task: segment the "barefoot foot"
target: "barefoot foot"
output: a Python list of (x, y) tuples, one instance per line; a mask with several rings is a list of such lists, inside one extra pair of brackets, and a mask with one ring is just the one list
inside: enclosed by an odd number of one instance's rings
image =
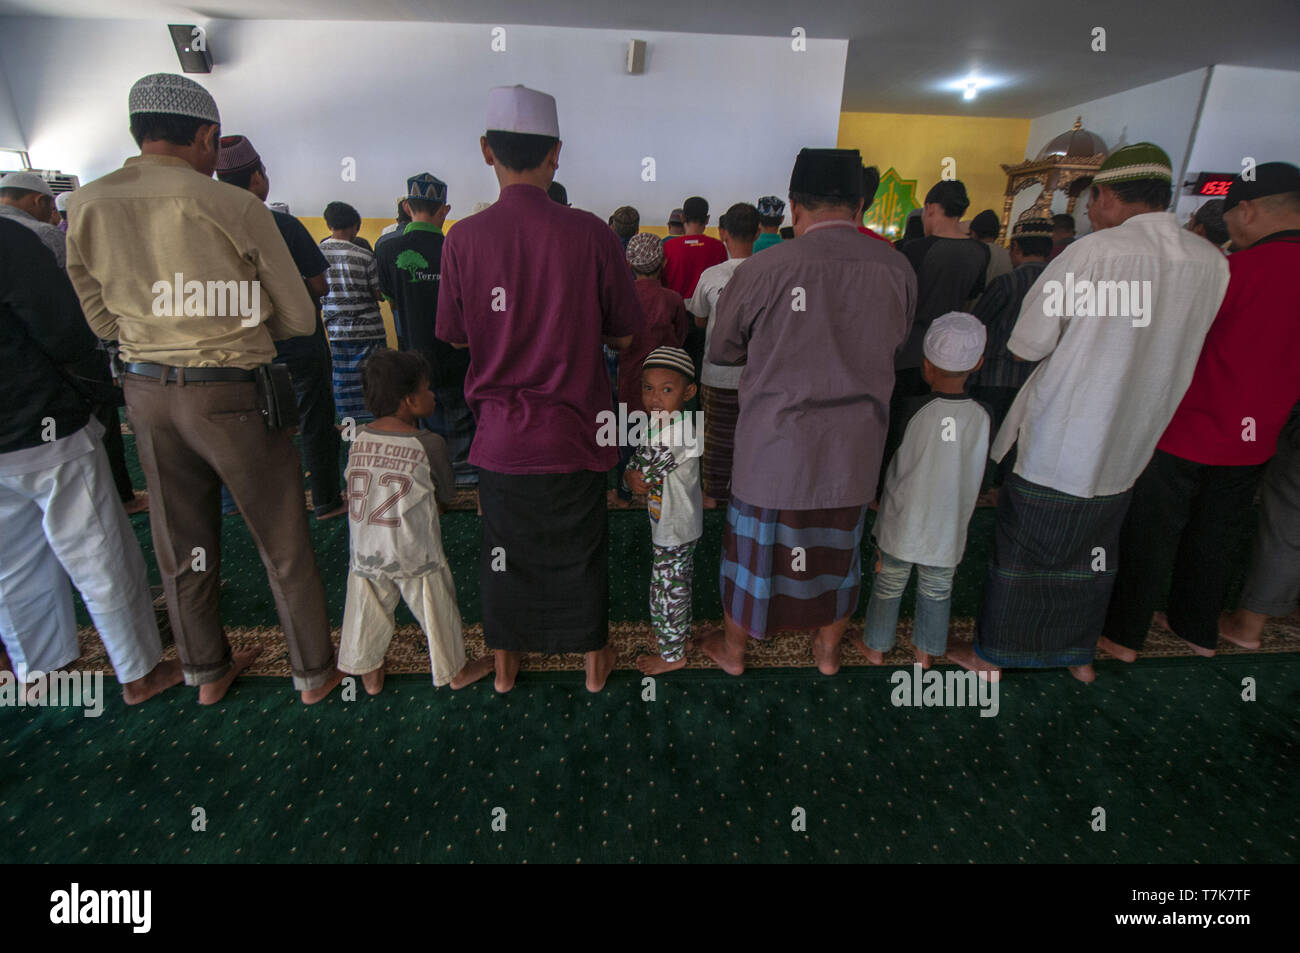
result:
[(466, 663), (458, 673), (452, 678), (450, 685), (453, 690), (458, 690), (481, 679), (494, 672), (495, 666), (495, 658), (490, 654)]
[[(1245, 649), (1259, 649), (1262, 644), (1260, 633), (1266, 617), (1256, 613), (1251, 613), (1247, 610), (1239, 610), (1233, 614), (1225, 613), (1220, 616), (1218, 628), (1220, 636), (1230, 643)], [(1259, 624), (1253, 624), (1257, 619)]]
[(609, 675), (613, 670), (617, 655), (616, 651), (613, 646), (607, 645), (602, 649), (587, 653), (586, 660), (586, 668), (587, 674), (586, 685), (588, 692), (597, 693), (603, 690)]
[(850, 644), (857, 648), (859, 652), (865, 656), (870, 664), (875, 665), (884, 665), (884, 656), (882, 652), (869, 647), (864, 638), (860, 635), (849, 637)]
[(1098, 638), (1098, 647), (1114, 657), (1127, 663), (1131, 663), (1137, 660), (1138, 654), (1134, 649), (1118, 644), (1104, 636)]
[(927, 670), (931, 667), (933, 660), (932, 655), (914, 647), (914, 657), (916, 662), (922, 666), (923, 670)]
[(813, 638), (811, 644), (812, 654), (820, 672), (825, 675), (835, 675), (840, 669), (842, 658), (842, 637), (829, 638), (818, 635)]
[[(334, 688), (340, 684), (346, 675), (335, 668), (324, 685), (317, 688), (300, 692), (303, 705), (313, 705), (323, 700)], [(382, 665), (380, 671), (382, 680)]]
[(743, 648), (738, 651), (728, 644), (726, 639), (719, 635), (711, 635), (696, 640), (696, 644), (700, 651), (712, 660), (725, 672), (730, 675), (738, 676), (744, 673), (744, 653)]
[(494, 662), (495, 676), (494, 687), (496, 692), (504, 694), (513, 689), (520, 667), (521, 654), (515, 651), (494, 650)]
[(951, 660), (967, 670), (979, 673), (980, 677), (990, 681), (1000, 681), (1001, 669), (979, 657), (971, 643), (950, 643), (945, 655)]
[(1078, 680), (1084, 683), (1092, 683), (1096, 678), (1095, 669), (1091, 663), (1086, 665), (1069, 667), (1070, 673)]
[(375, 669), (362, 675), (362, 682), (366, 692), (372, 696), (379, 694), (382, 690), (385, 680), (385, 665), (381, 663), (381, 665)]
[(160, 661), (146, 676), (123, 685), (123, 697), (126, 705), (137, 705), (162, 692), (167, 689), (183, 682), (183, 671), (179, 660)]
[(636, 661), (637, 668), (646, 675), (657, 675), (677, 670), (686, 667), (686, 660), (684, 656), (676, 661), (666, 661), (659, 655), (640, 655)]
[(248, 648), (234, 650), (232, 654), (232, 668), (220, 680), (199, 686), (199, 705), (210, 705), (219, 702), (225, 695), (236, 678), (256, 660), (262, 653), (262, 649), (259, 645)]

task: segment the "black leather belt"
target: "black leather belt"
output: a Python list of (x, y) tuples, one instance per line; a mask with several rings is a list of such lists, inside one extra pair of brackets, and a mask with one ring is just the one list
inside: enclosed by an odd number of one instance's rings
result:
[(225, 381), (255, 381), (255, 371), (234, 368), (212, 367), (186, 367), (180, 368), (150, 363), (128, 363), (124, 366), (127, 372), (168, 382), (175, 381), (180, 377), (186, 382)]

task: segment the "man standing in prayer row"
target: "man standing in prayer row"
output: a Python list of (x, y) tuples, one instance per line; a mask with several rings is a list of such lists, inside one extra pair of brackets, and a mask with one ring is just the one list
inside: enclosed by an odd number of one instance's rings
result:
[(429, 383), (435, 396), (435, 412), (423, 421), (427, 429), (444, 437), (458, 487), (476, 485), (478, 477), (469, 459), (476, 424), (465, 398), (465, 378), (471, 355), (437, 338), (436, 333), (442, 251), (444, 240), (442, 228), (449, 211), (446, 183), (427, 172), (407, 178), (407, 203), (412, 219), (399, 235), (385, 241), (376, 252), (380, 287), (401, 320), (398, 335), (405, 349), (421, 352), (433, 372)]
[(739, 412), (738, 391), (744, 366), (721, 366), (708, 361), (707, 354), (713, 331), (719, 297), (740, 264), (752, 256), (760, 218), (754, 206), (737, 202), (722, 217), (718, 225), (729, 256), (728, 260), (705, 269), (686, 308), (696, 317), (696, 324), (706, 330), (705, 356), (701, 377), (701, 399), (705, 425), (703, 458), (701, 462), (702, 504), (705, 509), (716, 509), (718, 502), (729, 500), (736, 424)]
[[(127, 160), (123, 168), (77, 190), (69, 200), (68, 271), (91, 329), (102, 339), (118, 339), (126, 366), (125, 397), (151, 499), (151, 529), (169, 614), (187, 684), (199, 686), (200, 704), (216, 703), (260, 650), (231, 651), (220, 620), (221, 484), (230, 488), (262, 556), (287, 644), (295, 685), (307, 705), (322, 700), (342, 677), (335, 667), (324, 589), (311, 546), (302, 491), (301, 462), (287, 429), (269, 430), (259, 406), (255, 369), (273, 360), (275, 340), (310, 334), (316, 329), (313, 304), (270, 211), (254, 195), (212, 180), (219, 149), (219, 113), (207, 90), (186, 77), (159, 72), (136, 81), (129, 94), (130, 126), (142, 154)], [(237, 289), (233, 308), (228, 294), (203, 296), (185, 291), (195, 284)]]
[(70, 579), (76, 584), (121, 684), (126, 704), (136, 704), (182, 681), (180, 663), (164, 662), (144, 558), (126, 514), (114, 498), (108, 459), (99, 439), (99, 424), (91, 414), (91, 402), (71, 382), (78, 379), (107, 381), (107, 368), (66, 274), (31, 230), (0, 218), (0, 365), (0, 402), (7, 410), (0, 420), (0, 641), (19, 681), (30, 683), (75, 661), (80, 654)]
[(766, 196), (759, 198), (756, 206), (759, 214), (760, 232), (753, 245), (753, 254), (781, 242), (780, 228), (783, 223), (786, 205), (778, 196)]
[[(681, 239), (664, 243), (665, 258), (663, 280), (666, 286), (679, 294), (685, 302), (692, 297), (700, 276), (705, 269), (726, 260), (727, 253), (722, 241), (705, 234), (709, 218), (709, 204), (703, 197), (693, 196), (684, 201), (682, 217), (685, 233)], [(684, 347), (695, 363), (697, 381), (701, 371), (705, 338), (703, 330), (691, 324)]]
[[(369, 355), (386, 344), (386, 332), (379, 307), (382, 297), (374, 251), (357, 243), (362, 220), (357, 210), (346, 203), (334, 201), (325, 206), (323, 218), (333, 234), (319, 244), (329, 266), (326, 276), (329, 290), (321, 302), (322, 318), (327, 330), (330, 347), (336, 412), (342, 417), (361, 422), (373, 419), (364, 404), (361, 368)], [(407, 346), (399, 329), (398, 340), (403, 349)]]
[(672, 239), (683, 236), (685, 233), (683, 222), (683, 209), (678, 208), (671, 211), (667, 224), (668, 236), (663, 240), (666, 242)]
[(1172, 175), (1169, 157), (1158, 146), (1144, 142), (1122, 147), (1106, 158), (1092, 182), (1088, 213), (1094, 232), (1072, 244), (1047, 267), (1027, 295), (1008, 347), (1019, 358), (1043, 361), (1019, 393), (993, 445), (991, 456), (997, 462), (1016, 444), (1016, 464), (999, 493), (995, 539), (974, 646), (951, 646), (947, 655), (967, 668), (1068, 666), (1080, 681), (1093, 680), (1092, 662), (1117, 569), (1120, 528), (1137, 480), (1188, 387), (1203, 342), (1229, 282), (1227, 260), (1214, 247), (1179, 227), (1169, 208)]
[(1134, 489), (1119, 541), (1119, 568), (1099, 646), (1124, 661), (1135, 661), (1162, 593), (1168, 589), (1167, 626), (1199, 655), (1214, 656), (1219, 634), (1219, 623), (1243, 529), (1248, 531), (1257, 483), (1292, 408), (1300, 398), (1300, 296), (1295, 293), (1295, 276), (1300, 273), (1300, 169), (1283, 162), (1258, 164), (1253, 180), (1234, 180), (1225, 198), (1225, 222), (1238, 251), (1229, 258), (1230, 283), (1205, 342), (1192, 381)]
[(1011, 271), (1012, 267), (1009, 250), (998, 243), (998, 237), (1002, 226), (995, 212), (989, 208), (977, 214), (972, 220), (970, 227), (971, 237), (985, 245), (990, 253), (990, 259), (985, 275), (985, 284), (986, 288), (994, 279)]
[(66, 239), (64, 233), (56, 226), (49, 223), (55, 210), (55, 197), (53, 191), (40, 175), (30, 172), (12, 172), (0, 178), (0, 216), (15, 222), (33, 231), (54, 255), (59, 268), (66, 268)]
[(1054, 259), (1075, 240), (1076, 230), (1075, 218), (1069, 214), (1061, 213), (1053, 215), (1052, 219), (1053, 225), (1053, 247), (1049, 261)]
[(625, 253), (630, 239), (638, 233), (640, 219), (638, 210), (630, 206), (621, 206), (611, 215), (609, 223), (615, 234), (619, 238)]
[(618, 462), (617, 440), (605, 447), (598, 440), (601, 412), (614, 412), (599, 343), (622, 350), (644, 323), (628, 265), (614, 232), (595, 216), (552, 202), (546, 191), (556, 172), (561, 145), (554, 97), (522, 86), (493, 88), (481, 150), (502, 188), (494, 205), (458, 223), (444, 241), (437, 321), (437, 337), (471, 352), (465, 395), (478, 423), (470, 460), (478, 467), (483, 534), (480, 576), (485, 641), (496, 655), (496, 690), (504, 693), (514, 686), (522, 652), (586, 652), (587, 689), (601, 691), (614, 664), (615, 652), (608, 644), (608, 530), (605, 492), (606, 472)]
[(803, 149), (793, 167), (789, 197), (796, 239), (770, 248), (739, 265), (720, 298), (707, 360), (717, 365), (742, 365), (730, 503), (722, 545), (721, 581), (725, 636), (701, 641), (700, 648), (731, 675), (742, 674), (747, 641), (780, 629), (816, 629), (812, 653), (822, 673), (836, 673), (848, 618), (858, 605), (861, 584), (860, 551), (866, 510), (880, 466), (897, 348), (907, 339), (916, 303), (916, 276), (906, 259), (887, 244), (857, 233), (862, 209), (862, 165), (858, 150)]
[[(342, 496), (339, 460), (342, 439), (335, 425), (336, 411), (333, 397), (329, 348), (320, 317), (319, 301), (329, 289), (325, 277), (329, 264), (303, 224), (292, 215), (271, 208), (272, 215), (316, 308), (316, 326), (313, 333), (276, 342), (276, 362), (286, 366), (292, 378), (299, 418), (299, 431), (311, 489), (312, 505), (317, 520), (329, 520), (348, 512)], [(247, 136), (222, 136), (216, 169), (218, 180), (246, 190), (265, 202), (269, 194), (269, 178), (264, 164)]]

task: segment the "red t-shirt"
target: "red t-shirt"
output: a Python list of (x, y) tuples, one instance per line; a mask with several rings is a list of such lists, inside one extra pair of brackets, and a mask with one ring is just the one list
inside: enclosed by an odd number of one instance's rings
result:
[(1160, 450), (1197, 463), (1226, 466), (1263, 464), (1274, 455), (1279, 433), (1300, 396), (1300, 299), (1295, 278), (1300, 274), (1300, 230), (1277, 233), (1229, 257), (1230, 282), (1221, 307), (1207, 335), (1191, 383), (1158, 445)]
[(632, 342), (619, 354), (618, 369), (618, 396), (620, 402), (626, 404), (628, 413), (644, 410), (641, 394), (641, 365), (652, 350), (661, 346), (683, 347), (688, 329), (688, 316), (681, 296), (652, 279), (635, 280), (634, 286), (646, 317), (646, 323), (641, 331), (634, 334)]
[(465, 380), (465, 398), (478, 423), (469, 462), (498, 473), (531, 474), (608, 470), (617, 463), (617, 448), (598, 445), (599, 412), (612, 411), (610, 383), (600, 345), (602, 336), (617, 337), (637, 334), (646, 322), (620, 242), (606, 223), (593, 215), (552, 202), (544, 190), (526, 184), (505, 187), (492, 207), (455, 223), (443, 243), (436, 337), (452, 344), (469, 344), (470, 363)]
[(663, 278), (664, 285), (675, 291), (685, 300), (692, 296), (701, 273), (707, 268), (727, 260), (726, 246), (719, 240), (702, 234), (681, 236), (663, 244), (665, 260)]

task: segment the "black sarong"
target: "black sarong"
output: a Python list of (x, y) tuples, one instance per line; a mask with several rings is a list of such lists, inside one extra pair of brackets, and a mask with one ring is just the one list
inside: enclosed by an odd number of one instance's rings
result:
[(484, 529), (480, 574), (484, 634), (488, 649), (533, 652), (590, 652), (604, 647), (608, 639), (608, 530), (605, 491), (606, 475), (602, 472), (583, 471), (565, 474), (505, 474), (479, 469), (479, 492)]

